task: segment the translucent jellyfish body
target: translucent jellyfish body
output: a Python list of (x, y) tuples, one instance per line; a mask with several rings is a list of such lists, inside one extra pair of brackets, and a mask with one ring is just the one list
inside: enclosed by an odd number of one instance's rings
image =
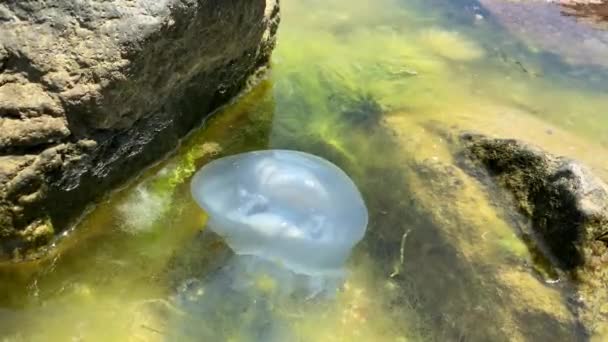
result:
[(237, 255), (251, 255), (275, 262), (298, 274), (315, 275), (325, 275), (340, 272), (353, 247), (364, 235), (368, 221), (368, 213), (360, 193), (350, 178), (335, 165), (321, 158), (301, 152), (284, 150), (269, 150), (245, 153), (216, 160), (208, 164), (196, 173), (191, 184), (191, 190), (196, 201), (209, 215), (208, 227), (225, 238), (229, 246)]
[(308, 304), (331, 299), (344, 280), (345, 263), (353, 247), (364, 235), (368, 221), (367, 209), (357, 188), (346, 174), (330, 162), (306, 153), (283, 150), (269, 150), (240, 154), (216, 160), (208, 164), (196, 173), (191, 184), (193, 197), (209, 216), (208, 228), (223, 237), (235, 254), (220, 268), (199, 278), (188, 281), (176, 296), (175, 303), (185, 315), (178, 317), (176, 327), (169, 339), (182, 341), (197, 340), (222, 341), (238, 336), (240, 340), (254, 342), (277, 342), (298, 340), (285, 314), (295, 310), (299, 312)]

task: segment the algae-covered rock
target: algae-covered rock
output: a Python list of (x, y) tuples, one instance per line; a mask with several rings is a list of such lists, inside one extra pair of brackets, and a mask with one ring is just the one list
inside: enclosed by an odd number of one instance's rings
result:
[(0, 255), (4, 258), (29, 253), (67, 228), (86, 206), (174, 148), (180, 138), (201, 122), (204, 117), (234, 96), (246, 86), (249, 78), (267, 65), (274, 43), (279, 17), (277, 0), (195, 1), (112, 0), (56, 1), (26, 0), (0, 2)]
[(552, 155), (521, 141), (489, 138), (481, 135), (463, 134), (462, 139), (465, 146), (467, 157), (482, 164), (494, 180), (512, 194), (521, 212), (531, 219), (533, 229), (565, 270), (571, 270), (577, 267), (594, 263), (597, 258), (605, 255), (608, 232), (608, 187), (598, 178), (593, 175), (586, 167), (575, 161)]
[[(453, 284), (462, 286), (448, 289), (455, 298), (466, 298), (466, 303), (476, 308), (467, 314), (455, 315), (456, 308), (447, 300), (440, 311), (446, 315), (454, 315), (452, 319), (463, 325), (483, 322), (483, 328), (472, 328), (466, 336), (475, 341), (489, 340), (498, 341), (574, 340), (580, 335), (576, 328), (578, 322), (562, 298), (563, 294), (558, 288), (549, 287), (529, 265), (529, 253), (515, 228), (510, 226), (501, 208), (495, 206), (477, 182), (455, 165), (432, 159), (426, 159), (413, 164), (413, 173), (410, 177), (417, 201), (433, 222), (449, 240), (451, 245), (456, 249), (455, 258), (465, 265), (459, 272)], [(450, 273), (444, 270), (446, 276)]]

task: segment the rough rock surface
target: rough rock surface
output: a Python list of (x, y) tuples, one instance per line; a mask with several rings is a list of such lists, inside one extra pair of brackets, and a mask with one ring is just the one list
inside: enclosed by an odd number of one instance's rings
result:
[(174, 148), (181, 137), (198, 124), (208, 114), (242, 90), (251, 76), (266, 66), (273, 48), (279, 19), (278, 0), (60, 0), (51, 2), (40, 0), (7, 0), (0, 3), (0, 245), (2, 258), (20, 258), (48, 244), (54, 236), (70, 226), (85, 207), (106, 191), (118, 185)]
[(464, 134), (462, 138), (467, 159), (481, 163), (497, 183), (511, 192), (521, 212), (531, 219), (532, 227), (541, 240), (548, 248), (563, 269), (570, 270), (588, 266), (595, 267), (597, 262), (605, 259), (608, 239), (608, 187), (585, 167), (575, 161), (552, 155), (530, 145), (516, 140), (494, 139), (480, 135)]
[(604, 0), (559, 0), (558, 3), (562, 6), (564, 14), (580, 18), (601, 29), (608, 29), (608, 1)]

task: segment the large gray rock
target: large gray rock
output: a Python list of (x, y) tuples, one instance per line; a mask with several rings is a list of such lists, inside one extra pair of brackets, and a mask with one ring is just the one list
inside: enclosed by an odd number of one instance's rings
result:
[(20, 258), (47, 245), (55, 235), (69, 226), (85, 207), (106, 191), (118, 185), (175, 147), (179, 139), (211, 112), (241, 91), (251, 77), (267, 65), (274, 45), (279, 18), (278, 0), (59, 0), (50, 2), (41, 0), (8, 0), (0, 3), (0, 246), (3, 257)]
[(465, 155), (471, 160), (482, 165), (499, 185), (509, 190), (521, 212), (531, 219), (532, 228), (564, 270), (589, 269), (597, 268), (608, 259), (608, 187), (584, 166), (573, 160), (552, 155), (540, 149), (517, 140), (488, 138), (482, 135), (466, 134), (461, 137), (465, 147)]

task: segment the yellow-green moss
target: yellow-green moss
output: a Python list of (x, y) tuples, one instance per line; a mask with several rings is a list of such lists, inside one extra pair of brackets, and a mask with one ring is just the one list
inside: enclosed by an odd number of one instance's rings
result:
[(435, 53), (445, 58), (458, 61), (470, 61), (484, 57), (484, 51), (478, 44), (462, 35), (463, 34), (453, 31), (449, 31), (437, 28), (432, 28), (422, 32), (420, 38), (421, 42), (426, 45)]

